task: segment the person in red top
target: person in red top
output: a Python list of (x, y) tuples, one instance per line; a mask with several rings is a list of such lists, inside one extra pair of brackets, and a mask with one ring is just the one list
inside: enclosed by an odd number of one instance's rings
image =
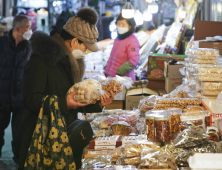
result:
[(139, 59), (139, 54), (140, 46), (138, 41), (134, 34), (136, 24), (134, 18), (130, 19), (126, 19), (122, 17), (121, 13), (117, 18), (117, 23), (116, 21), (118, 33), (118, 37), (115, 39), (112, 51), (105, 70), (105, 74), (107, 77), (109, 76), (113, 77), (117, 75), (131, 77), (134, 82), (136, 80), (134, 72), (134, 68), (138, 65)]

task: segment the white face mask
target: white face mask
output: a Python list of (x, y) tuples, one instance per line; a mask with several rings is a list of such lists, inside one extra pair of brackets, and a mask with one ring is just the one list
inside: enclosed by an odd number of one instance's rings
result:
[(78, 49), (76, 49), (74, 50), (72, 46), (72, 48), (73, 50), (71, 54), (72, 54), (75, 59), (79, 59), (83, 58), (84, 60), (86, 53), (86, 52), (81, 51), (79, 48), (79, 43), (78, 45)]
[(128, 26), (127, 28), (123, 27), (117, 27), (118, 32), (119, 34), (123, 34), (129, 31), (129, 30)]
[(27, 31), (22, 35), (25, 40), (29, 40), (31, 38), (32, 34), (32, 30), (31, 29)]

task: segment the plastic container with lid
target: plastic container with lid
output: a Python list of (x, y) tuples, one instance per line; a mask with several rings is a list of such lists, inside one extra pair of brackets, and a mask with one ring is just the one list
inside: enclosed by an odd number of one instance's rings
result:
[(182, 111), (180, 110), (168, 110), (168, 113), (170, 113), (170, 135), (172, 140), (174, 140), (180, 132), (180, 127), (181, 121), (180, 117), (182, 113)]
[(208, 125), (207, 130), (206, 135), (207, 133), (210, 137), (210, 140), (217, 142), (219, 142), (219, 137), (218, 132), (219, 134), (218, 128), (214, 127), (209, 127)]
[(147, 134), (147, 139), (152, 140), (156, 139), (155, 138), (155, 134), (154, 123), (154, 118), (156, 114), (152, 113), (147, 114), (145, 115), (146, 119)]
[(188, 160), (189, 166), (191, 169), (192, 170), (222, 170), (222, 154), (216, 153), (195, 153), (194, 155), (189, 157)]
[(167, 113), (163, 114), (157, 115), (154, 117), (155, 133), (155, 141), (158, 142), (170, 142), (170, 118), (171, 114), (170, 113)]

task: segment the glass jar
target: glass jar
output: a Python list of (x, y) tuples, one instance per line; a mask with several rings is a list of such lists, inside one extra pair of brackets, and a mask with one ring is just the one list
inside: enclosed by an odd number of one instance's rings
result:
[(154, 119), (155, 131), (155, 141), (158, 142), (170, 142), (170, 114), (166, 114), (162, 115), (156, 115)]

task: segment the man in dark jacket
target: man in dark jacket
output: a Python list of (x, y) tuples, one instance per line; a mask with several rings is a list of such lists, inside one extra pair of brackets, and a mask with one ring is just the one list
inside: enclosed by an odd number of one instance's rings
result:
[[(27, 16), (23, 15), (19, 15), (14, 18), (13, 23), (13, 28), (7, 35), (0, 37), (0, 158), (1, 156), (1, 151), (4, 144), (4, 131), (8, 126), (10, 122), (11, 116), (12, 111), (12, 123), (11, 121), (12, 129), (12, 149), (14, 154), (15, 148), (15, 143), (17, 136), (18, 130), (21, 123), (23, 106), (22, 103), (22, 91), (23, 81), (24, 69), (29, 59), (30, 54), (31, 50), (30, 45), (28, 41), (32, 34), (31, 27), (31, 22)], [(13, 158), (16, 164), (17, 158), (14, 156)]]

